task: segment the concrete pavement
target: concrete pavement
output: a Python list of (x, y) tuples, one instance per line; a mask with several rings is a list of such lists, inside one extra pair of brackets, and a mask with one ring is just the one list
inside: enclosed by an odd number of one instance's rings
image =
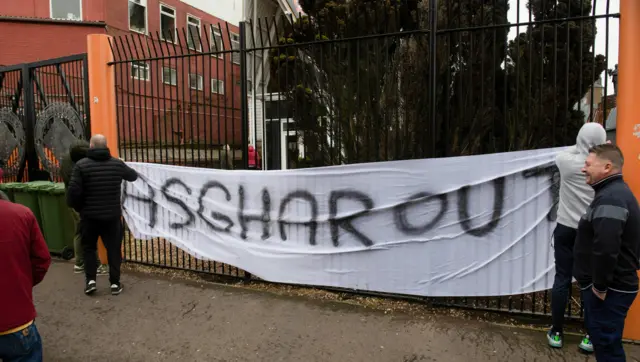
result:
[[(572, 337), (562, 351), (548, 349), (543, 333), (516, 328), (500, 327), (483, 322), (463, 320), (446, 316), (434, 315), (418, 318), (400, 313), (388, 313), (332, 302), (321, 302), (295, 297), (284, 297), (265, 292), (227, 286), (169, 280), (151, 275), (124, 273), (125, 291), (115, 298), (109, 294), (107, 277), (98, 277), (99, 290), (93, 298), (83, 295), (83, 275), (73, 275), (71, 263), (54, 262), (44, 282), (35, 289), (35, 300), (39, 315), (37, 323), (44, 340), (45, 361), (114, 361), (368, 361), (413, 361), (595, 361), (594, 357), (586, 357), (577, 352), (578, 337)], [(626, 345), (628, 361), (640, 361), (640, 346)]]

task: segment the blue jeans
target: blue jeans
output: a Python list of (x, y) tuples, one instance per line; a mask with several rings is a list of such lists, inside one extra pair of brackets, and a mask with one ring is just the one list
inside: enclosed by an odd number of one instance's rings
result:
[(34, 322), (33, 324), (21, 331), (6, 335), (0, 336), (0, 360), (7, 362), (43, 362), (43, 355), (42, 340)]
[(622, 337), (625, 321), (628, 311), (636, 297), (637, 293), (625, 293), (609, 290), (604, 301), (597, 298), (590, 287), (582, 291), (582, 296), (584, 304), (587, 328), (593, 345), (597, 362), (625, 362), (626, 358), (622, 343)]
[(551, 308), (553, 328), (554, 332), (563, 333), (563, 328), (570, 290), (572, 284), (573, 252), (577, 230), (561, 224), (557, 224), (554, 234), (555, 277), (551, 295)]

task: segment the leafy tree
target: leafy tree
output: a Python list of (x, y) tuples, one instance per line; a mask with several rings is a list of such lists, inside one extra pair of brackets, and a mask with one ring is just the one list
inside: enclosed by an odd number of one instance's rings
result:
[[(590, 15), (591, 3), (583, 0), (529, 0), (529, 5), (535, 24), (521, 27), (522, 33), (508, 43), (508, 2), (503, 0), (454, 0), (438, 2), (435, 65), (431, 61), (429, 0), (305, 0), (299, 2), (306, 14), (280, 35), (280, 47), (271, 51), (271, 71), (275, 89), (287, 95), (293, 106), (294, 122), (303, 135), (310, 163), (314, 166), (384, 160), (463, 155), (547, 147), (572, 143), (585, 115), (573, 108), (604, 69), (604, 56), (594, 56), (592, 49), (595, 33), (594, 20), (583, 20), (555, 22), (551, 20)], [(436, 85), (435, 94), (430, 91), (434, 76)]]
[[(512, 61), (508, 67), (511, 105), (506, 127), (512, 131), (509, 140), (509, 149), (527, 149), (575, 143), (575, 137), (584, 120), (584, 112), (575, 109), (575, 105), (584, 95), (605, 69), (605, 57), (601, 55), (594, 56), (593, 47), (596, 34), (595, 22), (591, 20), (579, 21), (547, 22), (530, 27), (509, 44), (509, 54)], [(536, 21), (587, 16), (591, 14), (591, 2), (582, 0), (529, 0), (529, 8)]]

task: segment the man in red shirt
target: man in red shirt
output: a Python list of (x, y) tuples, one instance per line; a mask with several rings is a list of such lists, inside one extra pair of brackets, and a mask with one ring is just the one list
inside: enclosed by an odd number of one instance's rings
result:
[(29, 208), (22, 205), (11, 203), (4, 194), (0, 194), (0, 288), (2, 296), (0, 300), (0, 360), (7, 362), (19, 361), (34, 362), (43, 360), (42, 341), (35, 324), (36, 311), (33, 303), (32, 288), (42, 281), (51, 263), (51, 258), (46, 244), (35, 217)]

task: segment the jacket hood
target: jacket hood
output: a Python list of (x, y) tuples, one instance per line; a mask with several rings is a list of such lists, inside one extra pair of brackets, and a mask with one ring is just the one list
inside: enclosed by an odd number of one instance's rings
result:
[(87, 153), (89, 149), (89, 143), (84, 140), (76, 140), (71, 143), (69, 150), (70, 157), (73, 163), (76, 163), (83, 158), (87, 157)]
[(606, 142), (606, 132), (602, 125), (594, 122), (590, 122), (583, 125), (580, 130), (577, 137), (576, 144), (576, 149), (579, 153), (584, 155), (588, 155), (588, 150), (592, 147), (596, 145), (603, 144)]
[(93, 160), (100, 161), (106, 161), (110, 159), (111, 158), (110, 151), (108, 148), (90, 148), (87, 153), (87, 157)]

